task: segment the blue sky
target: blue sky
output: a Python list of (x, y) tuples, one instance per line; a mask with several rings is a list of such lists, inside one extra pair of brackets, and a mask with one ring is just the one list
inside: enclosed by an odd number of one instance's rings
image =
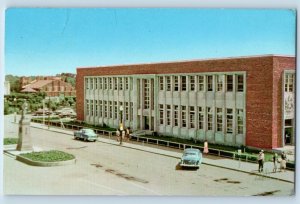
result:
[(270, 54), (295, 55), (295, 22), (296, 14), (294, 10), (260, 10), (250, 9), (246, 10), (226, 9), (56, 9), (29, 9), (24, 8), (20, 9), (7, 9), (6, 14), (5, 47), (5, 74), (24, 75), (53, 75), (63, 72), (76, 73), (76, 67), (89, 66), (125, 64), (184, 60)]

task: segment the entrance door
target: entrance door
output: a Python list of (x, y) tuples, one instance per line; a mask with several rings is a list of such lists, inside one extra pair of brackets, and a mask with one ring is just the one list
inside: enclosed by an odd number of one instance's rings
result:
[(144, 128), (145, 130), (149, 130), (150, 126), (149, 125), (149, 117), (145, 116), (144, 117)]
[(291, 145), (292, 143), (292, 139), (293, 133), (292, 129), (293, 131), (292, 127), (286, 127), (285, 130), (284, 139), (285, 137), (285, 145)]

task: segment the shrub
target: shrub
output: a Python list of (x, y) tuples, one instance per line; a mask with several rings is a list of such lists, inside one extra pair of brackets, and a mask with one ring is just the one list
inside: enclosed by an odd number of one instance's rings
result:
[(6, 145), (17, 144), (18, 142), (18, 138), (4, 138), (4, 145)]

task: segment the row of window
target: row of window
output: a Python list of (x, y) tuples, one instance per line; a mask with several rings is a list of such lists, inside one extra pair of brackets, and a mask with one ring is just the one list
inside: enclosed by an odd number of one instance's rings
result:
[[(167, 91), (216, 91), (221, 92), (225, 91), (230, 92), (236, 91), (237, 92), (244, 92), (244, 75), (238, 74), (232, 74), (230, 75), (226, 74), (222, 75), (218, 74), (211, 74), (207, 75), (185, 76), (177, 76), (179, 75), (171, 76), (159, 76), (159, 90), (162, 91), (166, 90)], [(235, 88), (234, 86), (235, 83)]]
[[(236, 121), (232, 121), (234, 120), (233, 113), (234, 115), (233, 109), (229, 108), (225, 109), (225, 113), (223, 108), (216, 108), (214, 109), (210, 107), (201, 107), (187, 106), (169, 105), (159, 104), (159, 123), (162, 125), (167, 125), (172, 126), (194, 128), (199, 129), (214, 130), (220, 132), (233, 133), (233, 124), (236, 123), (237, 130), (237, 134), (244, 134), (244, 113), (243, 109), (236, 109)], [(198, 114), (198, 121), (196, 121), (196, 114)], [(225, 123), (225, 131), (223, 125)], [(225, 121), (223, 120), (225, 116)], [(205, 127), (204, 123), (206, 125), (206, 129)]]
[(85, 78), (85, 87), (86, 89), (95, 90), (99, 90), (97, 89), (104, 90), (129, 90), (129, 87), (131, 91), (132, 89), (132, 78), (126, 77), (95, 77), (91, 78)]
[(289, 73), (285, 74), (285, 92), (294, 92), (294, 74), (292, 73)]
[[(86, 115), (91, 116), (93, 116), (103, 118), (119, 119), (122, 118), (126, 120), (133, 120), (133, 103), (131, 102), (121, 102), (115, 101), (95, 100), (86, 100)], [(121, 112), (120, 107), (124, 107), (122, 111)]]

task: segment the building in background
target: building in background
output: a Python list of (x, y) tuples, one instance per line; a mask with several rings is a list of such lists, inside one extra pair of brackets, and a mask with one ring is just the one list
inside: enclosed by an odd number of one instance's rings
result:
[[(42, 92), (46, 93), (46, 96), (54, 97), (65, 96), (75, 96), (76, 94), (75, 88), (69, 83), (63, 81), (58, 78), (54, 77), (50, 79), (40, 79), (38, 78), (32, 81), (26, 85), (22, 86), (22, 88), (21, 92), (25, 93), (29, 93)], [(24, 84), (24, 80), (20, 80), (23, 81)]]
[(121, 122), (135, 130), (143, 130), (154, 131), (162, 135), (206, 141), (213, 143), (237, 146), (243, 145), (251, 147), (271, 149), (295, 144), (295, 113), (294, 108), (295, 102), (294, 98), (295, 92), (295, 57), (269, 55), (265, 56), (257, 56), (172, 62), (96, 67), (78, 68), (76, 77), (77, 111), (77, 119), (93, 124), (107, 125), (113, 127), (118, 127)]

